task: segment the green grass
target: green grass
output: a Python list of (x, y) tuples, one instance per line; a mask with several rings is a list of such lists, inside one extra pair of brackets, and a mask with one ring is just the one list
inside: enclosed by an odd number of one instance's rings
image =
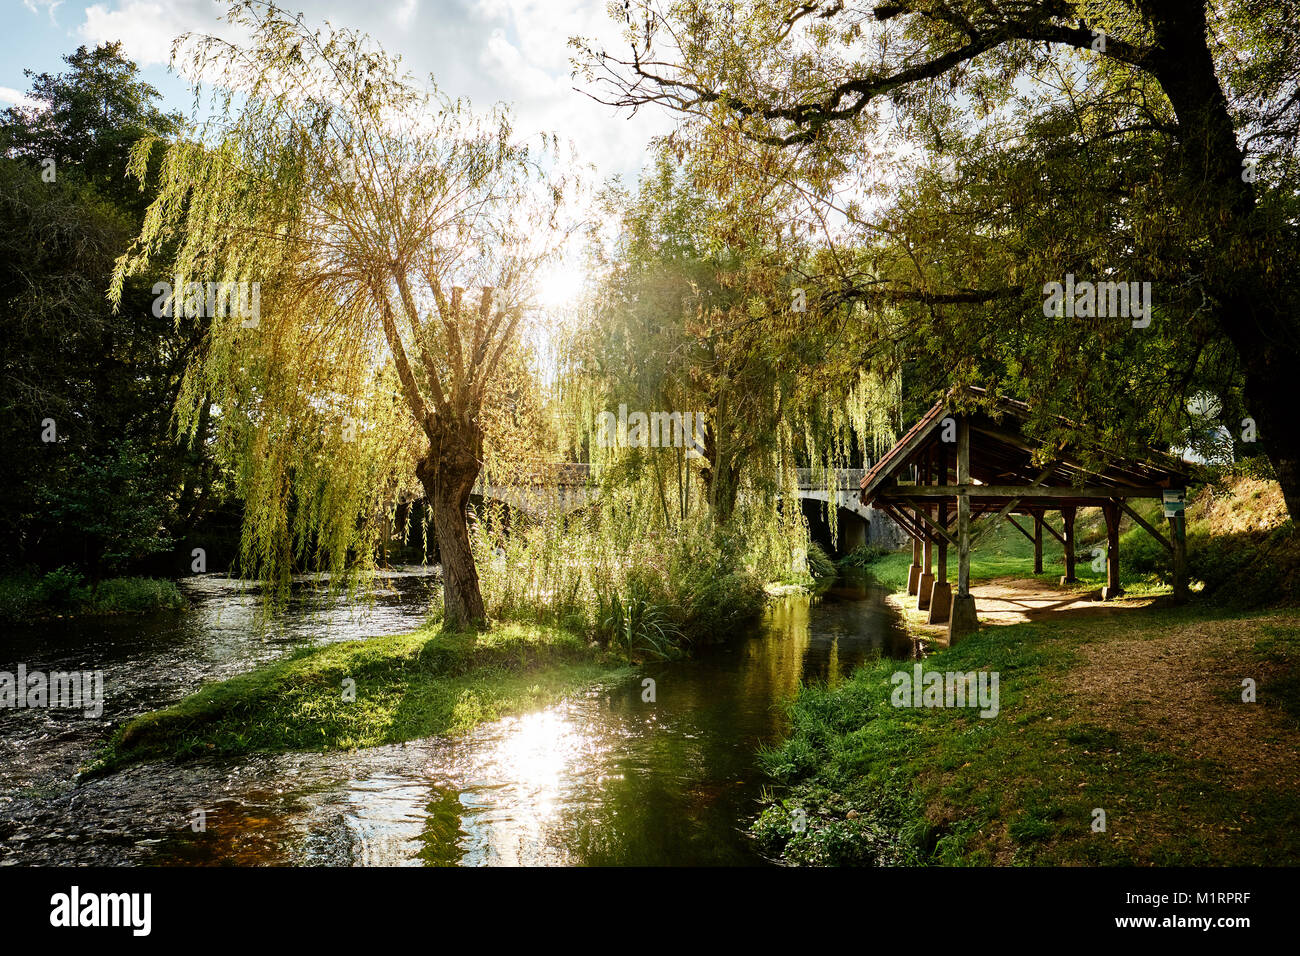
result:
[[(1043, 574), (1033, 575), (1033, 543), (1005, 520), (971, 551), (971, 581), (985, 581), (1005, 577), (1014, 577), (1056, 583), (1064, 573), (1063, 546), (1044, 530)], [(1168, 593), (1172, 590), (1157, 571), (1151, 558), (1153, 550), (1161, 547), (1142, 528), (1130, 526), (1120, 535), (1121, 585), (1133, 596)], [(911, 560), (910, 548), (904, 551), (886, 553), (863, 565), (862, 569), (881, 584), (896, 591), (905, 589)], [(1076, 524), (1076, 554), (1091, 554), (1095, 548), (1105, 549), (1105, 526), (1098, 511), (1091, 509), (1080, 512)], [(1106, 583), (1105, 569), (1095, 570), (1089, 557), (1076, 559), (1075, 574), (1078, 582), (1069, 589), (1079, 593), (1097, 590)], [(1159, 503), (1143, 502), (1133, 506), (1158, 528), (1161, 521), (1156, 516), (1160, 509)], [(956, 581), (956, 553), (950, 547), (948, 561), (949, 581)], [(1059, 515), (1048, 519), (1048, 523), (1060, 533), (1062, 529)], [(1021, 516), (1020, 524), (1032, 532), (1032, 523)]]
[[(446, 633), (431, 625), (412, 633), (339, 643), (303, 650), (284, 659), (202, 689), (173, 706), (135, 718), (120, 728), (91, 772), (109, 771), (135, 761), (213, 754), (329, 750), (376, 746), (437, 734), (463, 732), (480, 722), (548, 704), (572, 692), (621, 673), (621, 661), (568, 631), (553, 627), (508, 622), (483, 633)], [(355, 682), (355, 700), (344, 699), (348, 680)]]
[[(1294, 611), (1238, 612), (1189, 607), (1134, 609), (1120, 622), (1110, 617), (989, 628), (925, 660), (926, 671), (994, 670), (1000, 674), (1001, 713), (985, 720), (969, 710), (894, 708), (890, 675), (911, 665), (886, 660), (861, 669), (838, 689), (805, 688), (791, 707), (792, 736), (764, 756), (768, 770), (789, 789), (770, 801), (752, 829), (766, 850), (794, 864), (1006, 864), (1207, 865), (1300, 864), (1300, 802), (1294, 790), (1300, 643)], [(1229, 753), (1207, 722), (1206, 739), (1162, 727), (1163, 714), (1139, 694), (1117, 711), (1099, 705), (1094, 695), (1076, 694), (1089, 648), (1100, 651), (1105, 668), (1137, 667), (1131, 659), (1105, 660), (1107, 642), (1151, 642), (1152, 661), (1159, 662), (1167, 644), (1192, 640), (1200, 656), (1185, 671), (1188, 684), (1210, 675), (1215, 694), (1196, 704), (1198, 715), (1215, 706), (1229, 719), (1242, 716), (1242, 731), (1290, 756), (1280, 765), (1267, 766), (1256, 752)], [(1258, 706), (1240, 703), (1239, 675), (1264, 673)], [(1092, 832), (1094, 808), (1107, 811), (1107, 832)]]
[[(791, 734), (762, 758), (777, 784), (751, 828), (766, 853), (797, 865), (1244, 865), (1300, 863), (1300, 619), (1293, 610), (1241, 610), (1207, 596), (1181, 608), (1153, 604), (1104, 615), (1070, 615), (1011, 626), (990, 627), (925, 659), (925, 671), (996, 671), (1000, 677), (1001, 713), (985, 720), (970, 710), (894, 708), (891, 675), (912, 665), (885, 660), (866, 666), (835, 688), (804, 687), (790, 705)], [(1043, 575), (1032, 575), (1032, 542), (1005, 524), (971, 554), (971, 575), (974, 582), (1009, 577), (1057, 581), (1065, 565), (1059, 542), (1045, 534)], [(1133, 596), (1169, 593), (1167, 560), (1160, 546), (1128, 521), (1121, 537), (1121, 582)], [(905, 591), (911, 551), (864, 557), (865, 571), (895, 592)], [(1096, 512), (1082, 512), (1076, 530), (1079, 554), (1104, 543), (1104, 526)], [(1078, 592), (1104, 585), (1105, 574), (1077, 560)], [(1258, 678), (1258, 704), (1241, 702), (1243, 676)], [(1093, 832), (1094, 809), (1106, 810), (1106, 832)], [(1159, 528), (1157, 502), (1138, 507)]]

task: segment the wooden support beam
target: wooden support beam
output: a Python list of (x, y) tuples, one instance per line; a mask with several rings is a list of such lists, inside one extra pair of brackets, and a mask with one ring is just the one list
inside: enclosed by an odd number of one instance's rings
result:
[(968, 416), (963, 416), (958, 424), (957, 480), (958, 550), (958, 597), (967, 597), (969, 593), (969, 564), (971, 545), (970, 505), (971, 501), (969, 472), (970, 468), (970, 426)]
[[(957, 547), (957, 543), (955, 539), (943, 525), (936, 521), (919, 505), (904, 498), (903, 503), (910, 505), (914, 510), (915, 516), (937, 536), (937, 540)], [(940, 508), (946, 508), (945, 504), (941, 504)]]
[(1034, 540), (1033, 534), (1017, 522), (1014, 517), (1008, 514), (1006, 520), (1031, 542)]
[(1125, 502), (1119, 500), (1117, 503), (1120, 509), (1131, 518), (1169, 551), (1172, 556), (1174, 553), (1174, 545), (1163, 535)]
[[(968, 490), (957, 495), (958, 553), (958, 570), (957, 593), (952, 596), (948, 624), (948, 641), (950, 646), (979, 628), (975, 601), (969, 590), (971, 533), (970, 522), (970, 496)], [(968, 416), (963, 415), (958, 422), (957, 475), (958, 486), (970, 486), (970, 424)]]
[(877, 506), (896, 522), (911, 537), (915, 539), (924, 535), (924, 531), (903, 509), (896, 507), (896, 503), (881, 502), (877, 502)]
[(963, 494), (974, 500), (993, 498), (1012, 498), (1018, 501), (1023, 498), (1079, 499), (1096, 499), (1098, 504), (1118, 498), (1160, 498), (1164, 489), (1156, 486), (1124, 488), (1095, 487), (1091, 488), (1076, 488), (1068, 486), (973, 484), (959, 482), (955, 485), (940, 485), (924, 486), (912, 485), (883, 489), (877, 493), (877, 497), (888, 499), (904, 497), (923, 498), (949, 498)]
[[(927, 623), (932, 625), (946, 623), (950, 616), (952, 600), (951, 586), (948, 582), (947, 561), (947, 551), (950, 539), (946, 532), (937, 541), (938, 550), (936, 574), (932, 590)], [(938, 504), (937, 522), (942, 528), (946, 523), (947, 502), (941, 500)]]
[[(972, 545), (977, 542), (990, 531), (1020, 503), (1021, 497), (1016, 497), (1006, 502), (997, 514), (992, 518), (981, 521), (979, 530), (974, 534)], [(1037, 490), (1039, 483), (1049, 475), (1055, 466), (1050, 466), (1043, 470), (1035, 480), (1034, 485), (1021, 488), (1024, 497), (1033, 497), (1029, 493)]]
[(1064, 533), (1063, 543), (1065, 566), (1065, 573), (1060, 582), (1062, 584), (1076, 583), (1077, 579), (1075, 572), (1075, 525), (1076, 509), (1072, 507), (1062, 508), (1063, 527)]
[[(923, 544), (923, 565), (918, 584), (916, 609), (921, 612), (929, 609), (934, 584), (933, 565), (933, 535), (927, 534)], [(930, 451), (919, 465), (919, 476), (922, 484), (936, 483), (933, 459), (933, 451)], [(922, 505), (916, 513), (928, 525), (935, 524), (934, 520), (930, 515), (930, 510), (933, 506), (933, 502)]]
[(938, 549), (936, 575), (936, 581), (947, 581), (947, 550), (949, 543), (956, 547), (956, 543), (945, 529), (947, 506), (946, 502), (940, 502), (937, 526), (941, 535), (938, 542)]
[(907, 584), (907, 594), (914, 597), (918, 592), (919, 583), (921, 574), (920, 559), (920, 552), (923, 535), (913, 537), (912, 544), (912, 561), (909, 568)]
[(1119, 510), (1117, 502), (1111, 501), (1102, 506), (1107, 528), (1107, 546), (1106, 555), (1107, 583), (1102, 592), (1103, 600), (1109, 600), (1124, 593), (1120, 582), (1119, 549)]
[(1188, 573), (1186, 555), (1185, 514), (1178, 514), (1167, 518), (1169, 523), (1172, 541), (1172, 550), (1174, 562), (1174, 599), (1176, 603), (1184, 603), (1188, 597)]
[(1045, 530), (1054, 537), (1057, 541), (1063, 545), (1065, 544), (1065, 539), (1046, 521), (1046, 515), (1044, 515), (1042, 525), (1044, 530)]
[(1034, 528), (1033, 542), (1034, 548), (1034, 560), (1033, 573), (1037, 575), (1043, 573), (1043, 564), (1042, 560), (1043, 556), (1043, 518), (1041, 513), (1033, 514)]

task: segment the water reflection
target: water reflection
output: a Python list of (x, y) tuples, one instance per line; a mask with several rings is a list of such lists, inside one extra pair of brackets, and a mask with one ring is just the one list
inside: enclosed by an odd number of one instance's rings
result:
[[(33, 835), (55, 829), (67, 836), (59, 861), (353, 865), (751, 864), (763, 862), (744, 831), (766, 780), (756, 761), (757, 750), (779, 739), (786, 730), (784, 704), (804, 682), (836, 682), (874, 655), (909, 656), (913, 648), (875, 587), (847, 584), (817, 598), (793, 597), (778, 602), (747, 636), (703, 650), (694, 661), (648, 666), (632, 680), (601, 688), (539, 712), (483, 725), (463, 737), (431, 739), (352, 753), (263, 756), (234, 764), (208, 761), (134, 768), (43, 802), (29, 802), (23, 829)], [(209, 808), (207, 832), (194, 833), (187, 823), (195, 805)], [(45, 837), (21, 845), (24, 859), (50, 858)], [(656, 681), (656, 700), (642, 700), (642, 678)], [(109, 837), (128, 828), (133, 840)]]

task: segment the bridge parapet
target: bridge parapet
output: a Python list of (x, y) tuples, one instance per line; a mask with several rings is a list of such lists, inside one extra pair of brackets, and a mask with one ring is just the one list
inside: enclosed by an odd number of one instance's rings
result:
[[(840, 469), (835, 475), (834, 490), (856, 492), (860, 487), (867, 469), (858, 468)], [(824, 485), (821, 479), (817, 477), (813, 468), (797, 468), (797, 479), (798, 487), (802, 490), (824, 490)]]

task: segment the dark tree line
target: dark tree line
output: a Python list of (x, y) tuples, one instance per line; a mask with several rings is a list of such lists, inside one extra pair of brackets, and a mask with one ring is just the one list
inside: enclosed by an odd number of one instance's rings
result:
[(0, 549), (7, 571), (72, 565), (95, 577), (131, 570), (188, 571), (190, 553), (176, 554), (187, 534), (220, 521), (220, 511), (231, 508), (218, 470), (205, 452), (206, 422), (193, 442), (176, 440), (171, 412), (185, 365), (201, 334), (202, 326), (153, 315), (153, 275), (133, 279), (116, 313), (106, 295), (114, 263), (136, 233), (155, 190), (125, 177), (130, 147), (146, 133), (170, 137), (180, 128), (180, 117), (157, 109), (158, 92), (143, 80), (116, 43), (90, 50), (84, 46), (65, 58), (67, 69), (57, 74), (28, 72), (34, 106), (9, 108), (0, 117), (0, 429), (6, 454), (0, 457)]

